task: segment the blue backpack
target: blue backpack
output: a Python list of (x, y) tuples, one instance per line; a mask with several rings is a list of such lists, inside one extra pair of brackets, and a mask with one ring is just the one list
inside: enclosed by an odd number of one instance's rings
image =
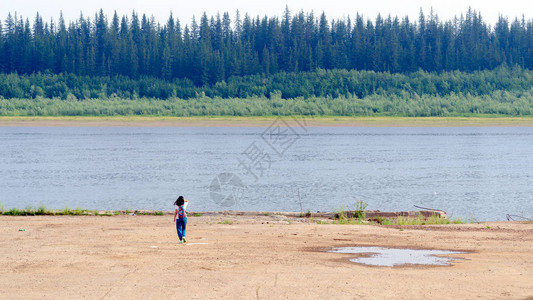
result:
[(183, 206), (179, 206), (178, 209), (178, 215), (179, 219), (184, 219), (186, 216), (185, 210), (184, 210)]

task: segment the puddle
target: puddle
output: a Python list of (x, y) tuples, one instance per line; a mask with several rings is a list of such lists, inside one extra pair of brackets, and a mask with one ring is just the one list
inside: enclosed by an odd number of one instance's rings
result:
[(409, 264), (428, 265), (448, 265), (453, 261), (458, 260), (458, 258), (446, 257), (440, 257), (435, 255), (462, 254), (467, 252), (440, 250), (426, 250), (404, 249), (393, 248), (373, 247), (345, 247), (341, 248), (335, 248), (327, 252), (341, 253), (358, 254), (365, 253), (371, 255), (367, 257), (361, 257), (350, 259), (353, 262), (367, 265), (380, 266), (386, 266), (391, 267)]

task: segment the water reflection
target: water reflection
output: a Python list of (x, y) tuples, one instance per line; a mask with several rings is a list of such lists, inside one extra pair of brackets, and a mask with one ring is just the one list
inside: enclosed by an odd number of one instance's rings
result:
[(448, 265), (458, 258), (450, 257), (442, 257), (436, 255), (463, 254), (467, 252), (440, 250), (427, 250), (407, 249), (372, 247), (343, 247), (341, 248), (336, 248), (327, 252), (355, 254), (369, 254), (369, 256), (353, 258), (349, 261), (362, 264), (376, 266), (385, 266), (389, 267), (405, 265)]

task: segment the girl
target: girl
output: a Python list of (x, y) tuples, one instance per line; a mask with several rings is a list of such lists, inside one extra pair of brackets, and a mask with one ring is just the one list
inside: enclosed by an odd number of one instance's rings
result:
[[(184, 200), (184, 196), (179, 196), (175, 202), (174, 201), (175, 210), (174, 217), (174, 221), (176, 224), (177, 233), (180, 240), (180, 244), (186, 242), (185, 236), (186, 234), (186, 230), (187, 218), (186, 209), (189, 202), (189, 200)], [(178, 217), (178, 219), (175, 218)]]

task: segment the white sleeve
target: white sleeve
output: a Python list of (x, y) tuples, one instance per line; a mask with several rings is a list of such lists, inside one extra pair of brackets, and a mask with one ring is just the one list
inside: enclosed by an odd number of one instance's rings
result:
[(183, 206), (184, 210), (187, 210), (187, 207), (189, 202), (185, 202)]
[(178, 211), (178, 206), (176, 205), (174, 205), (176, 211), (177, 209)]

